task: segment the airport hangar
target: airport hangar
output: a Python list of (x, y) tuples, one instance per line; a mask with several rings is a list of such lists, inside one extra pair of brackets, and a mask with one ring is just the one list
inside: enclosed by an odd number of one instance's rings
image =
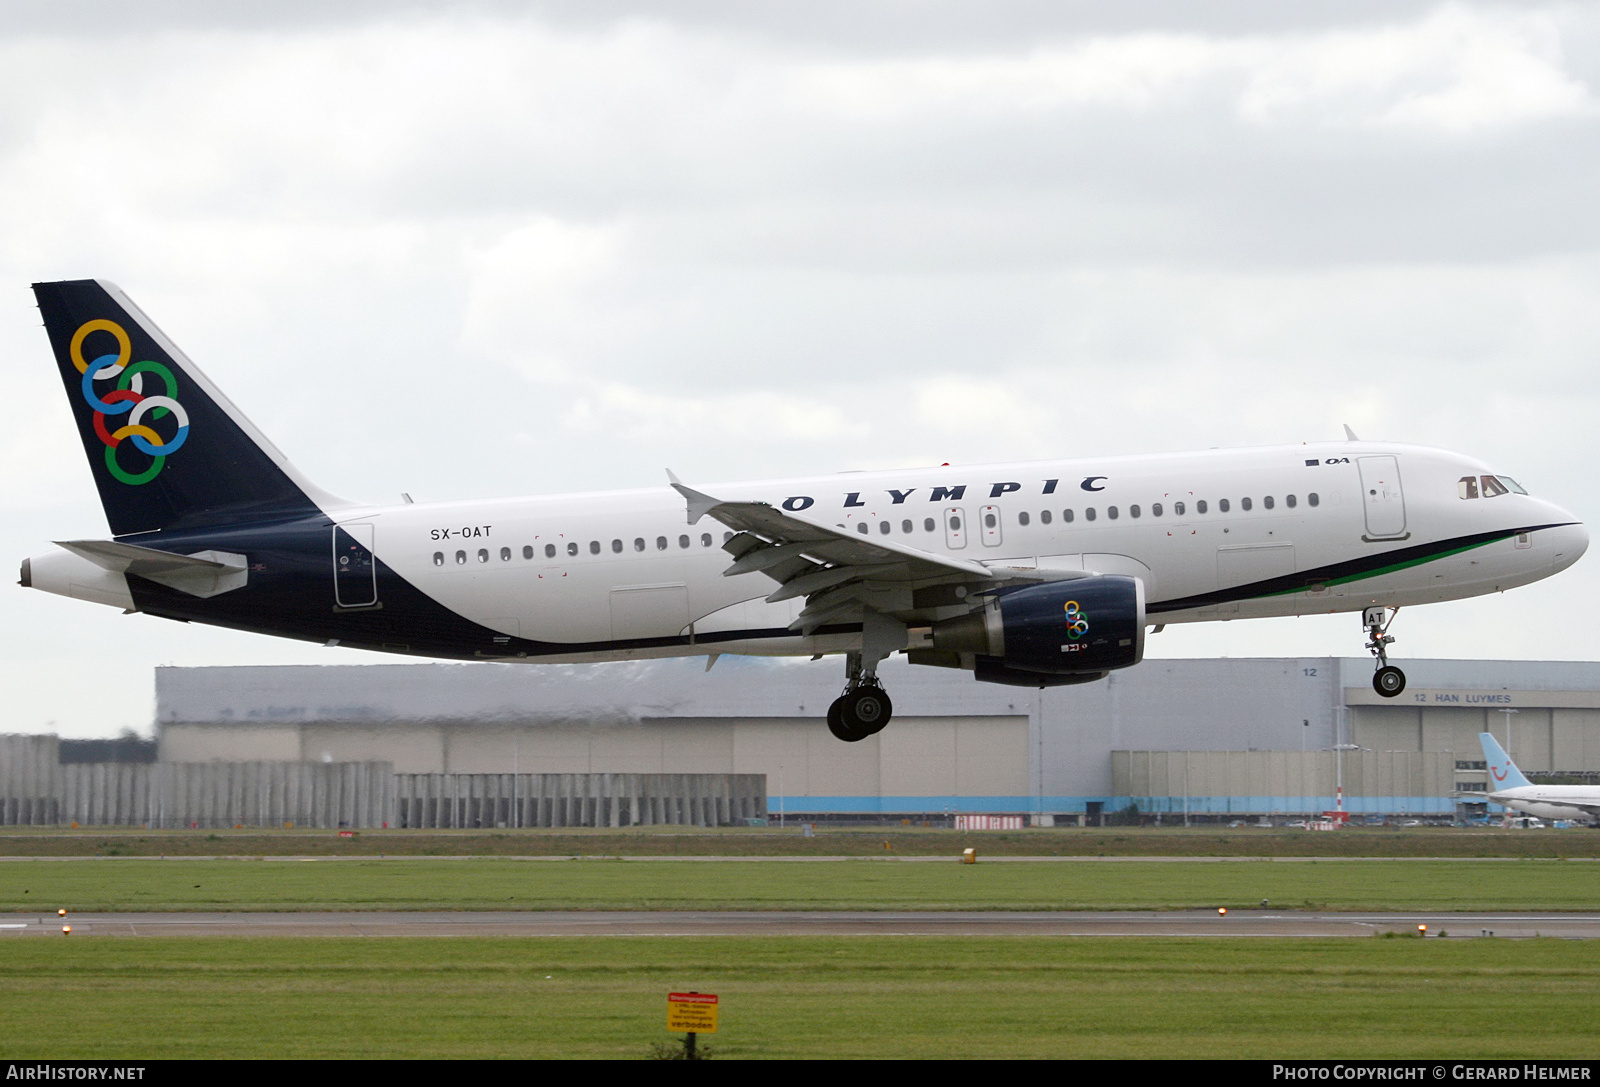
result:
[(1042, 690), (977, 683), (963, 672), (886, 662), (881, 675), (897, 706), (887, 730), (856, 744), (831, 737), (822, 716), (838, 688), (837, 669), (826, 663), (723, 656), (708, 671), (703, 659), (648, 660), (594, 665), (409, 664), (338, 666), (161, 668), (156, 671), (157, 735), (161, 762), (389, 762), (397, 778), (419, 775), (762, 774), (770, 815), (927, 819), (967, 813), (1020, 814), (1042, 824), (1094, 822), (1132, 807), (1165, 820), (1304, 815), (1334, 808), (1338, 783), (1351, 814), (1438, 817), (1484, 812), (1461, 798), (1488, 788), (1478, 733), (1492, 730), (1525, 771), (1595, 776), (1600, 769), (1600, 662), (1405, 660), (1409, 686), (1398, 699), (1379, 698), (1370, 686), (1372, 663), (1367, 658), (1153, 659), (1095, 683)]

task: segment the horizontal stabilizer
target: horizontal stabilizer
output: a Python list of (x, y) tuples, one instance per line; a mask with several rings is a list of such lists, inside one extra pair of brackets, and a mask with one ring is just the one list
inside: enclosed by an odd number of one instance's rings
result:
[(247, 559), (243, 555), (213, 551), (184, 555), (113, 541), (56, 541), (57, 545), (113, 573), (132, 574), (194, 596), (206, 598), (243, 587), (248, 582)]

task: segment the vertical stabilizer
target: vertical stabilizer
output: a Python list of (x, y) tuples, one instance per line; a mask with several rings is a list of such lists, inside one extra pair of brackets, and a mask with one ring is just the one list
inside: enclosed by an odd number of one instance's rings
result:
[(34, 284), (33, 288), (113, 535), (118, 535), (308, 515), (349, 504), (315, 488), (117, 287), (98, 279)]
[(1532, 784), (1514, 764), (1509, 756), (1490, 733), (1480, 733), (1480, 739), (1490, 777), (1490, 792), (1513, 788), (1528, 786)]

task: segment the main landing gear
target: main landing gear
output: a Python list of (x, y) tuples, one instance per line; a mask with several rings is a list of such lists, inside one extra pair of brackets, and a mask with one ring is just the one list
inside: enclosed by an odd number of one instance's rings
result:
[(892, 718), (892, 702), (874, 674), (862, 672), (860, 653), (849, 653), (847, 659), (847, 684), (843, 693), (831, 703), (827, 716), (829, 730), (838, 739), (847, 742), (857, 742), (882, 730)]
[(1396, 697), (1404, 691), (1406, 684), (1406, 677), (1401, 669), (1388, 664), (1386, 649), (1395, 639), (1386, 633), (1399, 609), (1394, 609), (1392, 613), (1385, 607), (1364, 608), (1362, 621), (1370, 637), (1366, 647), (1374, 656), (1376, 668), (1372, 682), (1373, 687), (1377, 694), (1386, 698)]

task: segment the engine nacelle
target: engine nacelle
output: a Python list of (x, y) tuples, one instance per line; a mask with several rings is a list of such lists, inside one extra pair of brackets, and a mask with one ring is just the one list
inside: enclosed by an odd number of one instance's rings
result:
[(1131, 666), (1142, 660), (1145, 625), (1144, 587), (1141, 579), (1119, 575), (1092, 577), (999, 589), (991, 595), (982, 609), (934, 625), (931, 638), (936, 649), (975, 654), (985, 666), (975, 672), (977, 678), (996, 682), (1022, 684), (1043, 682), (1050, 677), (1079, 676), (1096, 679), (1110, 670)]
[(1096, 682), (1106, 677), (1107, 672), (1092, 672), (1068, 674), (1056, 674), (1009, 668), (995, 658), (979, 656), (975, 659), (973, 672), (975, 680), (1006, 685), (1041, 688), (1072, 685)]

